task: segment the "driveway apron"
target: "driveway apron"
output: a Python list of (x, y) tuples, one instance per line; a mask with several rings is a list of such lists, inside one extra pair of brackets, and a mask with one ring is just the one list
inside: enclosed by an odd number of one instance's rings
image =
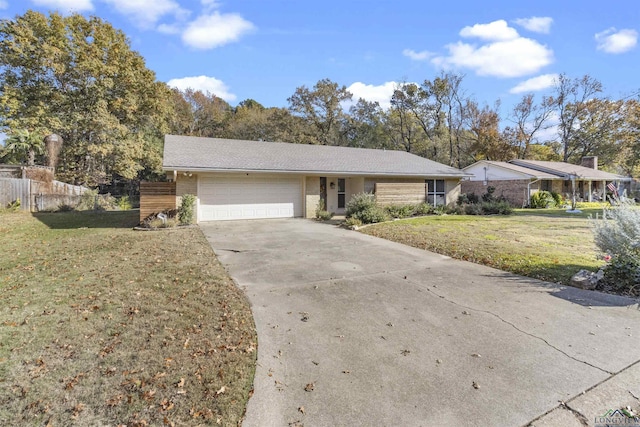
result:
[(584, 413), (604, 414), (610, 407), (597, 406), (639, 404), (633, 396), (640, 396), (640, 369), (630, 370), (640, 358), (640, 312), (635, 300), (541, 282), (309, 220), (287, 219), (213, 222), (200, 225), (218, 257), (250, 300), (258, 334), (258, 358), (253, 395), (249, 400), (244, 426), (483, 426), (554, 425), (551, 415), (565, 424), (567, 419), (580, 425), (594, 423), (582, 413), (571, 410), (570, 403), (590, 392), (624, 375), (630, 390), (618, 390), (605, 401), (582, 402)]

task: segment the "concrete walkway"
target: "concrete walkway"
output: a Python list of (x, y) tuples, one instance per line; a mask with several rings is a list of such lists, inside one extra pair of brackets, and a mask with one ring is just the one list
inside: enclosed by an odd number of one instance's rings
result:
[(637, 409), (640, 403), (640, 311), (636, 300), (557, 286), (457, 260), (310, 220), (293, 219), (207, 223), (201, 226), (219, 258), (250, 299), (258, 333), (258, 364), (254, 383), (255, 391), (248, 405), (244, 426), (508, 426), (529, 425), (570, 426), (595, 425), (595, 417), (627, 405)]

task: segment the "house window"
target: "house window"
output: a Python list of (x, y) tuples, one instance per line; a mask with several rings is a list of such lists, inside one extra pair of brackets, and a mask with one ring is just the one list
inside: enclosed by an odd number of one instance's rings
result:
[(345, 208), (346, 186), (345, 179), (340, 178), (339, 180), (338, 178), (338, 209), (342, 209)]
[(550, 180), (543, 180), (542, 179), (540, 188), (542, 191), (546, 191), (551, 192), (552, 190), (552, 181)]
[(445, 180), (426, 180), (427, 188), (427, 203), (433, 206), (446, 205)]

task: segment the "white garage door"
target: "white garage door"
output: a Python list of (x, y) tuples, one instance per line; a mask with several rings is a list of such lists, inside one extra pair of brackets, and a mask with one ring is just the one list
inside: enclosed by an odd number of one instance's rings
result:
[(200, 201), (200, 221), (296, 217), (302, 216), (302, 196), (301, 179), (296, 177), (224, 176), (217, 177), (201, 177), (199, 181), (198, 190)]

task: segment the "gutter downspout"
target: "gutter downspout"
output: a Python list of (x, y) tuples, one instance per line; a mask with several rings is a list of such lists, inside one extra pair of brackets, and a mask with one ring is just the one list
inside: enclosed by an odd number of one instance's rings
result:
[[(527, 184), (527, 193), (526, 204), (529, 204), (531, 196), (530, 190), (531, 184), (533, 184), (541, 180), (539, 177), (537, 180), (531, 181)], [(523, 204), (523, 208), (524, 207), (527, 205)]]

